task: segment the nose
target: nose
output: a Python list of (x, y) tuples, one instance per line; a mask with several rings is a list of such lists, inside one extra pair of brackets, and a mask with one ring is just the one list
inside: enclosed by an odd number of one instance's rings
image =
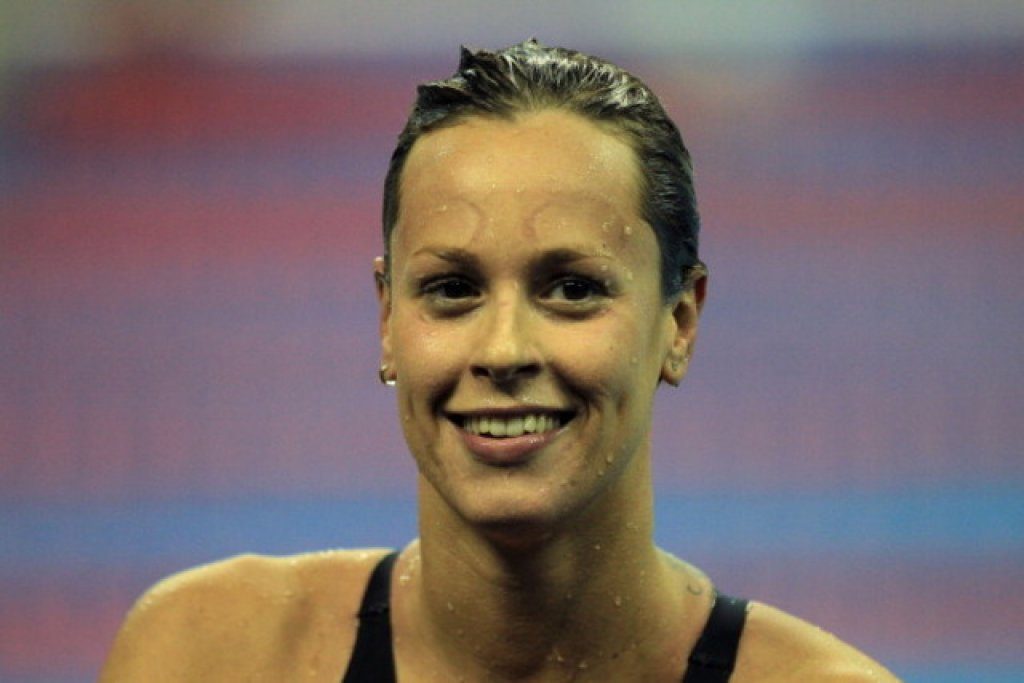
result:
[(497, 384), (507, 384), (534, 376), (540, 371), (541, 365), (533, 338), (534, 326), (528, 302), (523, 301), (517, 290), (495, 298), (480, 319), (480, 333), (477, 339), (471, 362), (471, 371), (474, 376), (489, 379)]

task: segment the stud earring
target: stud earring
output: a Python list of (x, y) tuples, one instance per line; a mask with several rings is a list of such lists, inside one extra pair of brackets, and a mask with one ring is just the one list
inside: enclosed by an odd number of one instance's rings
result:
[(396, 382), (394, 378), (389, 376), (389, 369), (387, 364), (381, 364), (378, 371), (378, 376), (380, 383), (389, 386), (395, 386)]

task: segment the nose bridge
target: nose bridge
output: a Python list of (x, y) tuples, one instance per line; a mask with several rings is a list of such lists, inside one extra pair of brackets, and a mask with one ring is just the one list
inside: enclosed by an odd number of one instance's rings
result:
[(531, 335), (529, 302), (518, 285), (513, 283), (494, 292), (485, 314), (473, 364), (475, 372), (488, 374), (495, 378), (506, 378), (537, 367), (537, 360)]

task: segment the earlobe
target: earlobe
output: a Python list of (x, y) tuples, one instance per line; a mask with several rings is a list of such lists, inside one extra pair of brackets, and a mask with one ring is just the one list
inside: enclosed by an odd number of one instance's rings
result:
[(674, 347), (667, 357), (663, 365), (661, 379), (672, 386), (678, 386), (685, 375), (689, 361), (688, 345), (680, 352), (678, 348)]
[(699, 317), (702, 310), (706, 294), (707, 280), (706, 270), (702, 268), (679, 296), (673, 307), (671, 315), (672, 327), (670, 345), (662, 367), (661, 379), (672, 386), (678, 386), (686, 374), (697, 336)]

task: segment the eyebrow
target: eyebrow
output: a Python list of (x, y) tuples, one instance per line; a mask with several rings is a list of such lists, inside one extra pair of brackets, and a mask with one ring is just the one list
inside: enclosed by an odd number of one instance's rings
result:
[[(459, 247), (439, 247), (425, 246), (412, 253), (412, 257), (431, 256), (453, 264), (478, 271), (482, 269), (480, 260), (477, 255), (470, 251)], [(608, 259), (607, 255), (579, 248), (565, 247), (559, 247), (543, 253), (537, 261), (537, 265), (543, 268), (551, 268), (593, 258), (602, 259)]]
[(551, 268), (572, 263), (579, 261), (597, 258), (598, 259), (608, 259), (607, 255), (574, 248), (562, 247), (545, 252), (538, 261), (538, 265), (547, 268)]
[(467, 250), (457, 247), (438, 247), (426, 246), (415, 251), (412, 255), (413, 258), (425, 255), (430, 256), (458, 265), (478, 269), (480, 265), (480, 260), (475, 254)]

